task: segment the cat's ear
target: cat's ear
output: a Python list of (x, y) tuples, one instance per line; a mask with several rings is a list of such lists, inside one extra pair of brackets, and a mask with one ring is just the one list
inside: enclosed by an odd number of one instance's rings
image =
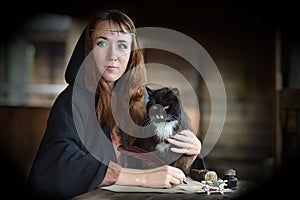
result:
[(149, 95), (153, 94), (154, 91), (148, 87), (147, 86), (145, 87), (148, 94)]
[(172, 88), (172, 92), (178, 97), (179, 97), (179, 89), (175, 87), (176, 88)]

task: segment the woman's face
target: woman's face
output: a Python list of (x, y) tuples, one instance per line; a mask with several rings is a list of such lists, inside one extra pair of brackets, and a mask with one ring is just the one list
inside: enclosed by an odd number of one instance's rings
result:
[(95, 61), (100, 74), (102, 74), (102, 78), (108, 82), (111, 85), (123, 75), (126, 69), (130, 55), (131, 49), (132, 37), (129, 33), (119, 32), (115, 32), (120, 29), (117, 25), (110, 22), (106, 20), (98, 23), (95, 29), (92, 34), (93, 50)]

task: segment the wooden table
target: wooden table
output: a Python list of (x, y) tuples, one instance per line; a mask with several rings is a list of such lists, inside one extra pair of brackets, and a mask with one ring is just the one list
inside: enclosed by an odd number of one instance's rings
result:
[(72, 198), (72, 200), (94, 200), (98, 199), (113, 200), (142, 200), (146, 199), (157, 200), (177, 200), (192, 199), (190, 200), (201, 199), (215, 199), (213, 200), (222, 199), (236, 199), (249, 189), (255, 185), (253, 182), (239, 180), (237, 189), (233, 192), (221, 194), (217, 193), (213, 193), (209, 195), (205, 193), (158, 193), (150, 192), (152, 193), (144, 192), (137, 193), (135, 192), (116, 192), (105, 190), (99, 188), (93, 191)]

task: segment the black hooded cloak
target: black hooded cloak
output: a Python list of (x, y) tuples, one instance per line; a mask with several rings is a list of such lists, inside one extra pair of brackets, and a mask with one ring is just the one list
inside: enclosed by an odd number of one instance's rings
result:
[[(68, 199), (72, 197), (95, 189), (103, 180), (106, 174), (108, 166), (111, 161), (117, 163), (114, 149), (111, 140), (110, 133), (110, 129), (100, 126), (97, 120), (95, 110), (95, 95), (80, 84), (81, 76), (77, 76), (80, 69), (85, 58), (84, 54), (85, 34), (84, 30), (77, 43), (66, 69), (65, 75), (65, 79), (68, 85), (58, 96), (51, 109), (47, 123), (46, 131), (38, 149), (28, 180), (28, 188), (31, 194), (38, 197), (50, 199)], [(122, 143), (126, 139), (122, 136)], [(76, 79), (80, 80), (76, 85)]]

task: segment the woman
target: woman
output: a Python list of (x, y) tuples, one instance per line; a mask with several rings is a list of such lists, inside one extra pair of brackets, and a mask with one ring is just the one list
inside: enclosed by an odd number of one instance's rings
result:
[[(116, 121), (115, 116), (124, 112), (114, 112), (114, 106), (111, 102), (117, 102), (118, 111), (122, 105), (126, 105), (126, 95), (131, 98), (130, 102), (136, 102), (132, 99), (141, 99), (144, 95), (143, 85), (146, 81), (146, 72), (142, 53), (138, 45), (134, 24), (128, 16), (117, 10), (106, 10), (98, 13), (92, 17), (79, 39), (66, 70), (65, 78), (68, 84), (67, 88), (58, 96), (51, 110), (47, 124), (46, 131), (33, 164), (29, 179), (30, 190), (35, 194), (45, 197), (66, 199), (92, 190), (100, 186), (115, 184), (160, 188), (169, 188), (182, 183), (186, 179), (185, 175), (181, 170), (167, 165), (149, 169), (130, 169), (126, 167), (115, 147), (121, 144), (126, 144), (126, 139), (120, 126), (127, 123)], [(201, 143), (191, 131), (186, 130), (168, 141), (178, 146), (177, 153), (184, 153), (197, 156), (200, 152)], [(137, 104), (130, 106), (130, 111), (134, 113), (132, 117), (137, 120), (142, 113)], [(125, 103), (121, 103), (124, 98), (112, 98), (119, 95), (124, 95)], [(117, 84), (119, 90), (114, 92)]]

